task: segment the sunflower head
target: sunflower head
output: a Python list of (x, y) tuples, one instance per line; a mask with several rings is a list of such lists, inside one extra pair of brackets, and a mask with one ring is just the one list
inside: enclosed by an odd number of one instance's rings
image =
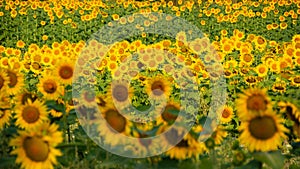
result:
[(36, 126), (41, 124), (43, 121), (47, 120), (47, 109), (45, 105), (41, 102), (37, 100), (36, 99), (33, 103), (29, 98), (25, 104), (26, 105), (19, 105), (19, 107), (16, 111), (16, 117), (17, 119), (16, 124), (22, 128), (23, 128), (27, 129), (36, 127)]
[(171, 90), (171, 86), (170, 82), (169, 82), (167, 77), (160, 75), (158, 76), (156, 76), (150, 79), (148, 79), (146, 86), (146, 90), (149, 96), (156, 99), (165, 98), (165, 97), (168, 98), (170, 94)]
[(250, 151), (265, 151), (276, 150), (281, 144), (282, 139), (286, 137), (285, 132), (289, 131), (282, 125), (283, 119), (270, 110), (264, 112), (259, 115), (253, 116), (249, 119), (244, 121), (243, 120), (239, 129), (242, 132), (240, 136), (240, 140), (241, 144), (244, 144), (248, 147)]
[(258, 114), (261, 112), (263, 112), (269, 109), (271, 109), (271, 102), (269, 97), (267, 96), (266, 91), (267, 90), (263, 90), (256, 88), (251, 88), (247, 90), (242, 94), (240, 94), (239, 97), (236, 101), (237, 111), (238, 115), (242, 120), (245, 119), (249, 118), (250, 116)]

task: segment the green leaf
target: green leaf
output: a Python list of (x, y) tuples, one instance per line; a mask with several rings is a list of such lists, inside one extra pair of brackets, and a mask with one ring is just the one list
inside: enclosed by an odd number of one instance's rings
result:
[(236, 169), (255, 169), (260, 168), (261, 164), (260, 162), (256, 160), (253, 160), (251, 161), (245, 165), (237, 167), (234, 168)]
[(258, 152), (253, 154), (253, 157), (257, 160), (262, 162), (266, 164), (273, 169), (282, 169), (284, 165), (284, 157), (281, 153), (280, 151), (275, 151), (273, 152)]

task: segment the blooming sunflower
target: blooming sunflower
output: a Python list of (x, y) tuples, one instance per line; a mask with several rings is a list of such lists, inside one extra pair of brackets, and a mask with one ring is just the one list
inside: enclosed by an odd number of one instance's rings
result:
[(65, 60), (61, 60), (57, 65), (55, 70), (55, 74), (56, 76), (62, 83), (67, 85), (72, 83), (72, 81), (74, 70), (74, 65), (71, 60), (67, 60), (69, 59)]
[(62, 142), (62, 132), (57, 131), (59, 125), (54, 124), (50, 125), (51, 124), (43, 124), (34, 130), (28, 131), (18, 131), (19, 136), (17, 136), (10, 141), (10, 145), (16, 148), (10, 153), (17, 156), (16, 163), (21, 163), (21, 168), (27, 169), (36, 168), (44, 168), (53, 169), (53, 164), (57, 164), (56, 156), (61, 156), (62, 154), (59, 150), (55, 148), (58, 144)]
[(296, 76), (292, 77), (289, 79), (292, 86), (294, 86), (299, 87), (300, 85), (300, 76)]
[(220, 145), (225, 137), (226, 137), (228, 133), (225, 131), (223, 127), (219, 125), (220, 126), (217, 126), (211, 136), (211, 138), (215, 141), (213, 142), (217, 145)]
[(147, 80), (146, 89), (147, 94), (152, 98), (157, 99), (168, 99), (170, 94), (171, 94), (171, 83), (169, 82), (167, 77), (160, 75), (153, 77)]
[(158, 111), (162, 111), (160, 117), (156, 120), (157, 124), (166, 123), (166, 124), (170, 124), (174, 123), (177, 118), (180, 111), (180, 103), (174, 102), (175, 101), (171, 101), (169, 102), (165, 105), (164, 109), (158, 109)]
[(268, 67), (266, 65), (262, 64), (259, 65), (255, 68), (257, 69), (255, 69), (259, 77), (263, 77), (267, 75), (268, 73)]
[(270, 99), (267, 95), (266, 93), (266, 89), (251, 88), (246, 90), (245, 90), (243, 94), (239, 94), (239, 98), (236, 101), (236, 106), (238, 115), (241, 120), (244, 120), (249, 118), (251, 114), (255, 114), (266, 111), (267, 110), (272, 108)]
[(36, 126), (41, 124), (44, 120), (47, 120), (47, 115), (48, 115), (46, 106), (41, 102), (37, 100), (36, 99), (33, 103), (30, 99), (26, 100), (29, 102), (25, 103), (25, 105), (18, 105), (18, 109), (17, 107), (16, 112), (15, 118), (17, 119), (16, 121), (16, 125), (21, 126), (19, 127), (27, 129), (36, 127)]
[(198, 156), (198, 155), (203, 153), (207, 150), (204, 143), (203, 142), (199, 142), (189, 133), (185, 135), (183, 135), (182, 130), (179, 128), (171, 128), (170, 130), (166, 131), (164, 130), (168, 129), (164, 126), (163, 126), (159, 129), (158, 133), (165, 132), (164, 138), (162, 142), (161, 143), (161, 147), (170, 148), (165, 154), (169, 156), (172, 159), (184, 160), (185, 159)]
[(119, 113), (117, 109), (113, 106), (108, 106), (105, 110), (101, 112), (102, 116), (102, 118), (97, 118), (98, 130), (100, 134), (100, 135), (105, 137), (105, 142), (110, 145), (113, 146), (121, 143), (126, 140), (121, 140), (121, 137), (118, 137), (118, 135), (129, 135), (131, 123), (124, 116)]
[(222, 107), (219, 109), (220, 116), (219, 114), (221, 122), (223, 123), (227, 123), (231, 122), (232, 119), (234, 115), (233, 108), (230, 106), (226, 105)]
[(7, 69), (6, 71), (8, 78), (9, 76), (9, 81), (8, 85), (7, 92), (8, 93), (12, 95), (19, 94), (17, 93), (21, 91), (19, 90), (23, 87), (24, 83), (23, 77), (22, 73), (14, 71), (15, 70)]
[(131, 104), (131, 99), (133, 95), (133, 93), (132, 89), (129, 85), (129, 82), (126, 82), (126, 80), (120, 81), (121, 80), (117, 80), (112, 82), (110, 87), (108, 90), (107, 96), (112, 99), (113, 102), (118, 110), (122, 109)]
[(40, 80), (37, 86), (38, 91), (42, 93), (45, 98), (45, 99), (52, 100), (57, 100), (63, 93), (63, 87), (59, 84), (58, 80), (55, 76), (47, 75), (40, 79)]
[(251, 117), (247, 120), (242, 122), (238, 130), (242, 132), (239, 138), (241, 144), (242, 144), (246, 145), (249, 149), (251, 151), (265, 151), (276, 150), (278, 146), (280, 146), (283, 138), (286, 138), (285, 132), (289, 131), (282, 125), (283, 119), (279, 116), (275, 114), (272, 110), (267, 110), (259, 115), (249, 116)]
[(280, 82), (275, 82), (272, 87), (272, 90), (275, 92), (284, 93), (286, 90), (286, 83), (283, 81), (278, 81)]

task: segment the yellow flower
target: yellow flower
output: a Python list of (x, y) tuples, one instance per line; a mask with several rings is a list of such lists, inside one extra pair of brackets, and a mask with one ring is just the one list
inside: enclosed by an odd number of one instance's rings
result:
[(168, 99), (171, 93), (171, 84), (167, 77), (166, 77), (162, 75), (160, 75), (150, 78), (147, 80), (146, 89), (147, 94), (151, 97), (149, 98), (160, 99)]
[(44, 41), (48, 40), (48, 36), (47, 35), (43, 35), (42, 38), (43, 42)]
[(246, 90), (245, 90), (243, 94), (239, 94), (239, 98), (236, 101), (237, 114), (241, 120), (248, 119), (252, 117), (254, 115), (259, 114), (268, 110), (272, 108), (271, 101), (269, 97), (267, 96), (266, 89), (251, 88)]
[(57, 78), (56, 77), (49, 74), (44, 74), (44, 75), (40, 80), (37, 86), (38, 90), (38, 91), (42, 93), (44, 98), (46, 99), (53, 100), (57, 100), (63, 93), (63, 88), (60, 84)]
[(56, 156), (61, 156), (62, 154), (59, 150), (55, 148), (58, 144), (62, 142), (63, 138), (62, 137), (62, 132), (57, 131), (59, 125), (53, 124), (51, 125), (48, 123), (41, 125), (35, 129), (30, 131), (19, 131), (18, 133), (19, 135), (14, 138), (10, 140), (10, 146), (15, 147), (10, 154), (17, 155), (16, 163), (21, 163), (21, 168), (27, 169), (36, 168), (42, 168), (53, 169), (53, 164), (57, 164)]
[(16, 42), (18, 43), (15, 45), (19, 48), (24, 48), (25, 46), (25, 45), (24, 41), (20, 40)]
[(241, 144), (242, 144), (246, 145), (249, 149), (251, 151), (266, 151), (275, 150), (280, 146), (281, 146), (282, 139), (286, 138), (285, 132), (289, 131), (282, 125), (283, 119), (270, 110), (268, 110), (259, 115), (252, 116), (247, 120), (242, 122), (238, 130), (242, 132), (239, 138)]
[(54, 73), (57, 78), (64, 84), (67, 85), (72, 83), (72, 81), (74, 70), (74, 63), (72, 63), (72, 60), (68, 59), (62, 59), (57, 65), (54, 70)]
[(227, 105), (224, 105), (226, 106), (220, 108), (219, 111), (219, 116), (222, 123), (227, 123), (231, 122), (232, 118), (233, 118), (234, 114), (232, 107), (231, 107)]
[(47, 107), (41, 102), (37, 100), (36, 99), (33, 103), (29, 98), (27, 101), (28, 102), (23, 105), (17, 105), (16, 113), (15, 118), (17, 119), (16, 121), (16, 125), (20, 126), (21, 128), (30, 129), (31, 129), (43, 123), (43, 121), (44, 121), (48, 119), (47, 115), (48, 115), (47, 111)]
[(7, 69), (6, 72), (9, 78), (9, 80), (8, 87), (6, 92), (12, 95), (17, 94), (19, 93), (24, 84), (23, 78), (23, 74), (19, 72), (17, 72), (11, 69)]

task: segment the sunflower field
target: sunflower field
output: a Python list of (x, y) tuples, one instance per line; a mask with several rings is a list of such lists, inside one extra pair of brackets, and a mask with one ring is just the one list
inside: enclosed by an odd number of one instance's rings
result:
[(213, 169), (265, 169), (300, 168), (300, 0), (119, 0), (57, 0), (51, 1), (29, 0), (0, 0), (0, 169), (7, 169), (77, 169), (81, 168), (110, 169), (156, 168), (169, 169), (177, 168), (192, 169), (196, 168)]

